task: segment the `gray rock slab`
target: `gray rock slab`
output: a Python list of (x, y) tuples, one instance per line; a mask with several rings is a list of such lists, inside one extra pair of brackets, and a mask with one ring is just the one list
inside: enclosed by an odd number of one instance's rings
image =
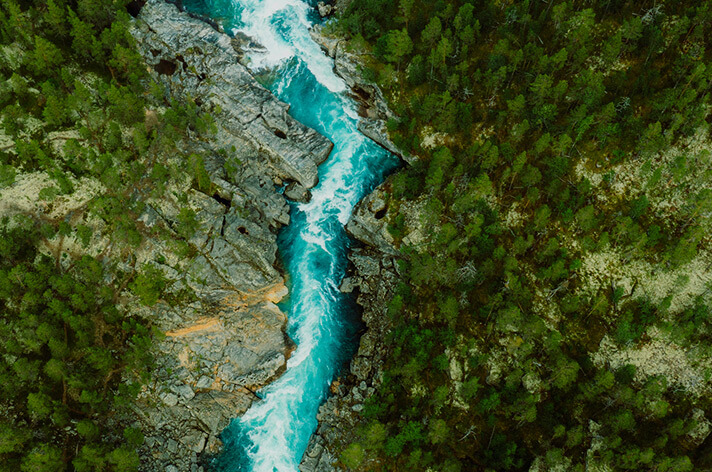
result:
[[(206, 23), (179, 11), (175, 6), (159, 0), (149, 0), (142, 9), (132, 32), (144, 57), (158, 79), (177, 96), (190, 96), (212, 106), (214, 117), (228, 133), (248, 138), (267, 158), (278, 175), (301, 183), (306, 188), (312, 188), (318, 181), (317, 166), (327, 158), (333, 146), (328, 139), (292, 118), (288, 113), (289, 107), (260, 85), (242, 64), (229, 36), (216, 30)], [(160, 64), (172, 64), (162, 69)]]

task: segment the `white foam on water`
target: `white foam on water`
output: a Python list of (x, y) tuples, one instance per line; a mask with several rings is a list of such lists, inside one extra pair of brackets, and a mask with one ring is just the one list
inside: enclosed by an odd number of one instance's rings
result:
[(333, 73), (333, 63), (310, 37), (309, 32), (311, 24), (307, 17), (311, 7), (301, 0), (236, 0), (243, 8), (241, 18), (242, 27), (238, 29), (256, 40), (265, 47), (265, 51), (250, 55), (250, 66), (255, 70), (273, 69), (285, 61), (296, 56), (302, 60), (319, 82), (333, 92), (341, 92), (347, 88), (343, 80)]
[(301, 0), (233, 0), (240, 11), (239, 30), (252, 37), (265, 47), (265, 52), (250, 53), (249, 64), (254, 71), (273, 70), (281, 74), (274, 86), (277, 96), (283, 96), (292, 85), (301, 83), (306, 68), (320, 84), (334, 95), (329, 97), (329, 106), (313, 103), (313, 121), (330, 130), (335, 146), (327, 162), (319, 166), (320, 184), (313, 189), (311, 201), (295, 206), (306, 220), (291, 228), (300, 232), (289, 250), (293, 252), (288, 267), (293, 283), (289, 316), (290, 334), (298, 345), (288, 361), (285, 373), (261, 392), (263, 399), (255, 403), (236, 423), (251, 443), (246, 451), (250, 464), (232, 464), (226, 470), (251, 470), (255, 472), (296, 472), (310, 434), (317, 427), (316, 413), (335, 371), (335, 363), (341, 346), (337, 344), (344, 321), (339, 319), (338, 290), (343, 264), (336, 258), (343, 257), (334, 229), (336, 224), (345, 225), (367, 182), (378, 172), (366, 157), (377, 157), (381, 151), (358, 131), (356, 106), (346, 94), (346, 83), (333, 72), (333, 62), (310, 37), (308, 14), (312, 7)]

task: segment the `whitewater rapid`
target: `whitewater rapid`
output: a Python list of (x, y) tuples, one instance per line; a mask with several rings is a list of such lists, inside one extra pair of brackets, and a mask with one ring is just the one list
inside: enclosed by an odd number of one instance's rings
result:
[(287, 370), (279, 379), (259, 393), (262, 398), (223, 432), (224, 452), (212, 464), (214, 469), (222, 471), (296, 472), (309, 439), (317, 426), (316, 414), (339, 368), (345, 364), (354, 352), (358, 325), (352, 300), (337, 290), (346, 268), (349, 241), (344, 229), (355, 204), (397, 166), (397, 159), (363, 136), (357, 129), (358, 120), (355, 105), (346, 93), (346, 83), (333, 72), (333, 62), (310, 37), (309, 29), (316, 18), (313, 5), (301, 0), (184, 0), (185, 7), (223, 21), (227, 31), (243, 32), (265, 47), (249, 55), (249, 65), (256, 74), (266, 77), (265, 84), (279, 98), (289, 104), (292, 116), (331, 139), (335, 146), (329, 158), (319, 169), (320, 182), (313, 190), (309, 203), (291, 203), (291, 222), (279, 235), (280, 253), (287, 273), (290, 296), (288, 304), (289, 334), (298, 346), (287, 363)]

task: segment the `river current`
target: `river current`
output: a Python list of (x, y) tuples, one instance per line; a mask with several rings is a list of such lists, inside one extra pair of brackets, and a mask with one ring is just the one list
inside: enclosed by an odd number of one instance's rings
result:
[(334, 143), (334, 148), (327, 161), (319, 167), (319, 184), (312, 190), (312, 197), (309, 203), (291, 203), (291, 222), (279, 235), (280, 254), (286, 270), (290, 296), (283, 309), (288, 312), (290, 336), (297, 345), (282, 376), (259, 393), (262, 398), (223, 432), (224, 452), (213, 461), (212, 468), (217, 471), (296, 472), (311, 435), (317, 426), (316, 414), (337, 372), (353, 356), (357, 341), (358, 319), (352, 299), (338, 291), (338, 287), (346, 269), (349, 240), (344, 229), (355, 204), (385, 178), (398, 164), (397, 159), (360, 133), (357, 128), (358, 118), (355, 104), (347, 95), (347, 86), (333, 71), (333, 62), (309, 36), (309, 27), (318, 20), (313, 3), (298, 0), (184, 0), (185, 9), (209, 16), (222, 23), (228, 33), (243, 32), (264, 46), (265, 50), (249, 54), (249, 67), (278, 98), (290, 105), (290, 114), (296, 119), (320, 132)]

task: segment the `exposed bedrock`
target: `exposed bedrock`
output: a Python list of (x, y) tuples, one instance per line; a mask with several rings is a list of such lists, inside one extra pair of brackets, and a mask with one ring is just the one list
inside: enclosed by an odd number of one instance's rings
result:
[(400, 150), (390, 139), (386, 127), (386, 122), (395, 116), (389, 109), (385, 97), (377, 85), (364, 79), (361, 70), (364, 63), (364, 54), (348, 48), (348, 43), (342, 39), (325, 33), (322, 25), (314, 25), (310, 31), (311, 38), (334, 60), (334, 72), (343, 79), (350, 88), (352, 97), (359, 106), (358, 112), (360, 117), (358, 128), (363, 134), (407, 163), (411, 164), (418, 158)]
[[(140, 219), (144, 227), (179, 238), (181, 211), (187, 207), (196, 215), (197, 229), (188, 240), (189, 248), (180, 252), (171, 246), (170, 239), (148, 239), (131, 257), (131, 267), (150, 265), (160, 270), (167, 281), (167, 297), (150, 308), (131, 301), (126, 309), (150, 319), (162, 334), (152, 348), (157, 364), (135, 405), (136, 423), (147, 437), (141, 452), (141, 471), (200, 472), (200, 455), (219, 451), (221, 444), (218, 436), (231, 419), (243, 413), (257, 397), (253, 393), (280, 375), (294, 346), (286, 334), (287, 317), (276, 305), (288, 292), (278, 266), (276, 232), (281, 226), (289, 223), (289, 208), (285, 197), (303, 201), (309, 198), (309, 189), (318, 183), (317, 166), (326, 159), (333, 146), (329, 140), (289, 116), (287, 106), (259, 84), (239, 61), (246, 46), (170, 4), (157, 0), (148, 0), (137, 13), (132, 32), (153, 78), (163, 87), (165, 100), (191, 101), (213, 118), (218, 130), (213, 135), (187, 130), (188, 139), (178, 145), (189, 153), (202, 154), (212, 183), (211, 195), (191, 188), (190, 182), (165, 182), (167, 193), (177, 198), (148, 199)], [(159, 121), (162, 107), (158, 103), (146, 120)], [(285, 184), (284, 196), (276, 190)]]
[(190, 97), (211, 113), (219, 129), (215, 141), (228, 150), (237, 139), (239, 145), (246, 139), (258, 152), (251, 158), (271, 168), (270, 173), (282, 179), (297, 181), (306, 188), (312, 188), (318, 181), (317, 166), (327, 158), (333, 145), (325, 137), (288, 116), (288, 105), (278, 100), (252, 76), (246, 67), (239, 63), (240, 56), (239, 43), (200, 20), (179, 11), (176, 6), (157, 0), (149, 0), (141, 10), (134, 33), (147, 64), (168, 88), (173, 96)]

